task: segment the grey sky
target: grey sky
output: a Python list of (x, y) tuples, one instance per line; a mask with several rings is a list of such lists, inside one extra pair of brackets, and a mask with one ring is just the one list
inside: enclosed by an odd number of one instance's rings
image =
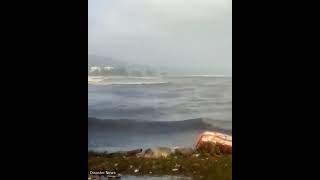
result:
[(89, 40), (89, 54), (102, 55), (121, 59), (130, 63), (135, 63), (156, 66), (168, 66), (182, 68), (188, 70), (192, 69), (195, 73), (202, 74), (222, 74), (231, 75), (232, 67), (232, 9), (231, 0), (89, 0)]

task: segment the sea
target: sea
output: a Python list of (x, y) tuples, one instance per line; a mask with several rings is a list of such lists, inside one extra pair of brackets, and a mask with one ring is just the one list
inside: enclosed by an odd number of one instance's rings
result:
[(209, 75), (190, 75), (188, 76), (135, 77), (116, 77), (88, 76), (88, 150), (113, 152), (111, 151), (141, 149), (153, 147), (193, 147), (199, 134), (204, 131), (210, 130), (215, 131), (220, 131), (232, 135), (232, 77)]

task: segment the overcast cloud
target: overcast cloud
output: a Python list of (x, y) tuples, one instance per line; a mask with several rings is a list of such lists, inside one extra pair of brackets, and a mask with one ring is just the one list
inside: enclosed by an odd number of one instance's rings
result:
[(231, 75), (232, 67), (232, 9), (231, 0), (89, 0), (89, 50), (89, 54), (102, 55), (117, 58), (132, 63), (145, 64), (155, 66), (169, 66), (191, 70), (195, 73), (202, 74), (220, 74)]

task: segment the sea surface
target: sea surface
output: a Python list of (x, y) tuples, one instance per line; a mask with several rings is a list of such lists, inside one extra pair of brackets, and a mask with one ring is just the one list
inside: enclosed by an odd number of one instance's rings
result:
[(232, 128), (232, 77), (201, 75), (196, 75), (192, 76), (158, 77), (88, 77), (88, 116), (89, 130), (88, 134), (89, 140), (88, 150), (105, 151), (112, 151), (160, 146), (167, 146), (171, 147), (180, 146), (186, 146), (190, 147), (194, 145), (198, 134), (206, 130), (216, 130), (231, 134)]

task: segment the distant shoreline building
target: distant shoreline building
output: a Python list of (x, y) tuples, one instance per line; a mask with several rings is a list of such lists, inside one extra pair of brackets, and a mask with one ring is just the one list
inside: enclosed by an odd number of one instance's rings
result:
[(116, 66), (116, 67), (109, 65), (105, 66), (89, 65), (88, 63), (88, 73), (89, 75), (100, 76), (100, 75), (105, 76), (131, 76), (138, 77), (149, 76), (153, 76), (156, 74), (152, 69), (144, 68), (139, 68), (133, 67), (129, 68), (124, 66)]
[(110, 66), (107, 66), (103, 67), (103, 70), (105, 70), (109, 71), (114, 69), (114, 67)]
[(101, 72), (101, 68), (98, 66), (93, 66), (91, 67), (90, 68), (90, 73), (97, 72)]

